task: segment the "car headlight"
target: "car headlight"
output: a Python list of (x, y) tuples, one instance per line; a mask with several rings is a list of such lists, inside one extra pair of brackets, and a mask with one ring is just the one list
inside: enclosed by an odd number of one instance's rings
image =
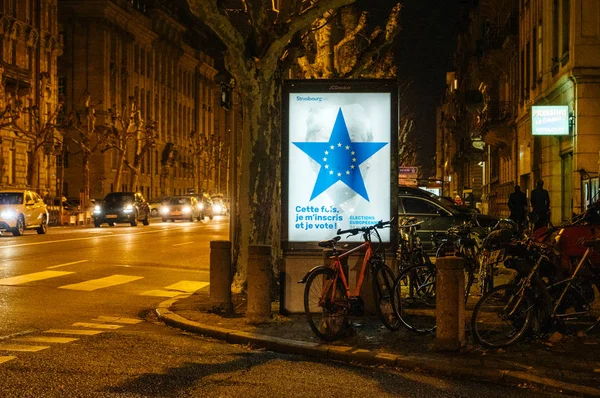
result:
[(5, 210), (1, 212), (0, 215), (3, 219), (16, 219), (17, 215), (17, 213), (13, 210)]
[(186, 214), (191, 212), (191, 208), (188, 206), (186, 206), (182, 208), (182, 212)]
[(216, 204), (214, 205), (213, 206), (213, 211), (215, 212), (220, 213), (222, 209), (221, 205)]
[(160, 210), (161, 214), (168, 214), (170, 210), (168, 206), (164, 206), (160, 208)]
[(95, 213), (97, 213), (101, 212), (101, 206), (99, 205), (95, 205), (94, 210)]
[(125, 212), (132, 212), (133, 210), (133, 205), (129, 204), (125, 206), (124, 211)]
[(198, 205), (198, 209), (201, 210), (203, 210), (204, 206), (203, 203), (199, 203)]

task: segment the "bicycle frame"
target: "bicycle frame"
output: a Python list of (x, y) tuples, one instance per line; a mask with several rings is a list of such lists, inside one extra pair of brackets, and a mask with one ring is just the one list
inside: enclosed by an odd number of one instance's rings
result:
[[(335, 255), (330, 257), (333, 261), (330, 267), (340, 276), (348, 297), (356, 297), (360, 295), (360, 293), (364, 279), (367, 267), (366, 267), (370, 259), (373, 255), (372, 245), (370, 241), (365, 241), (364, 243), (340, 255)], [(358, 251), (364, 248), (366, 248), (366, 250), (361, 268), (355, 288), (353, 293), (350, 292), (350, 287), (341, 263), (341, 259), (345, 258)], [(334, 284), (331, 292), (333, 301), (336, 290), (337, 277), (333, 281)]]

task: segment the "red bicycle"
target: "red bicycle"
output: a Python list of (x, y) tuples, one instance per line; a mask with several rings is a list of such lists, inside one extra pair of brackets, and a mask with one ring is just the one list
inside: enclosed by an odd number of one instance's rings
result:
[[(394, 274), (384, 261), (384, 257), (374, 249), (370, 238), (373, 232), (381, 245), (381, 238), (377, 230), (390, 226), (391, 221), (381, 221), (373, 226), (336, 231), (340, 235), (348, 233), (350, 236), (362, 233), (364, 241), (361, 245), (340, 254), (335, 244), (342, 239), (337, 236), (330, 240), (319, 242), (318, 246), (332, 249), (331, 264), (327, 266), (318, 266), (309, 271), (299, 283), (305, 283), (304, 298), (304, 305), (308, 323), (315, 334), (320, 338), (326, 341), (332, 341), (340, 338), (346, 333), (349, 324), (348, 320), (349, 316), (362, 316), (364, 312), (364, 304), (360, 294), (367, 269), (371, 268), (373, 279), (373, 296), (375, 301), (377, 314), (385, 326), (392, 331), (397, 330), (401, 324), (394, 311), (392, 293), (395, 280)], [(363, 261), (355, 288), (352, 293), (342, 265), (343, 259), (360, 250), (365, 250)]]

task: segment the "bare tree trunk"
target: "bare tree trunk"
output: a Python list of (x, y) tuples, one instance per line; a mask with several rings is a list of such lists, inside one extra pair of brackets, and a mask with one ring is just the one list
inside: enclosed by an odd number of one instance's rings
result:
[(116, 192), (121, 191), (121, 185), (123, 170), (126, 153), (125, 151), (121, 151), (117, 163), (116, 172), (113, 184), (113, 188)]
[(82, 178), (83, 200), (81, 204), (83, 210), (88, 208), (90, 203), (90, 171), (89, 162), (90, 154), (84, 150), (82, 158)]
[(239, 227), (239, 246), (236, 250), (239, 256), (237, 262), (236, 289), (247, 279), (252, 284), (252, 275), (247, 274), (248, 250), (249, 244), (267, 244), (273, 246), (272, 255), (276, 257), (279, 255), (279, 243), (280, 239), (277, 219), (280, 215), (280, 197), (279, 186), (281, 146), (278, 121), (280, 89), (280, 82), (270, 76), (261, 78), (252, 84), (255, 89), (242, 99), (242, 107), (247, 122), (243, 124), (241, 150), (241, 169), (245, 171), (240, 174)]
[(29, 160), (27, 179), (28, 184), (32, 189), (36, 190), (39, 186), (39, 174), (40, 166), (39, 162), (41, 151), (41, 146), (34, 145), (31, 153), (31, 157)]

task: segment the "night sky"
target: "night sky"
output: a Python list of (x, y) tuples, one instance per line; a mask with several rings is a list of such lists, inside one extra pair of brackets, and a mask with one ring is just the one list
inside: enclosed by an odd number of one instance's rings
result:
[(402, 30), (398, 36), (395, 50), (400, 80), (410, 82), (409, 91), (401, 98), (401, 109), (407, 108), (414, 117), (415, 123), (413, 135), (426, 138), (420, 141), (419, 161), (424, 168), (424, 178), (435, 173), (434, 164), (436, 127), (435, 112), (436, 108), (441, 102), (445, 89), (445, 73), (453, 70), (453, 56), (456, 45), (457, 30), (462, 12), (461, 5), (470, 2), (467, 0), (404, 0), (401, 18)]

